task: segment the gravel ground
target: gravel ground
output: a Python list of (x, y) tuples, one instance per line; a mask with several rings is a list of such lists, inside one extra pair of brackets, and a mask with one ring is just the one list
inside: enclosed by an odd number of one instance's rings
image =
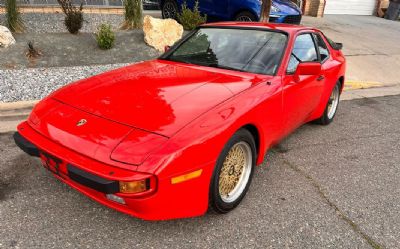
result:
[[(68, 32), (64, 25), (64, 19), (65, 15), (61, 13), (56, 14), (46, 13), (26, 13), (21, 15), (27, 29), (26, 32), (31, 33), (55, 33)], [(103, 23), (107, 23), (111, 24), (113, 28), (119, 28), (123, 20), (123, 15), (105, 14), (84, 14), (84, 19), (85, 21), (81, 32), (93, 32), (97, 31), (98, 26)], [(5, 19), (5, 14), (0, 14), (0, 23), (4, 23)]]
[(102, 72), (106, 71), (127, 65), (128, 64), (111, 64), (107, 65), (86, 66), (72, 67), (46, 68), (36, 68), (13, 70), (0, 70), (0, 102), (10, 102), (15, 101), (40, 99), (46, 96), (51, 92), (59, 88), (64, 85), (77, 80), (98, 74)]
[[(145, 44), (142, 30), (120, 31), (116, 32), (116, 39), (114, 47), (109, 50), (99, 50), (92, 33), (97, 30), (97, 26), (102, 23), (109, 23), (117, 30), (123, 19), (123, 15), (95, 14), (84, 14), (85, 22), (80, 35), (72, 35), (67, 32), (63, 24), (64, 14), (47, 14), (27, 13), (22, 15), (27, 28), (27, 33), (16, 35), (17, 44), (7, 49), (0, 49), (0, 58), (7, 58), (0, 60), (0, 102), (6, 102), (41, 99), (56, 89), (70, 82), (87, 77), (131, 63), (156, 58), (160, 53)], [(42, 51), (42, 56), (35, 60), (28, 60), (25, 55), (28, 41), (34, 41), (35, 47)], [(0, 13), (0, 23), (4, 21), (5, 15)]]

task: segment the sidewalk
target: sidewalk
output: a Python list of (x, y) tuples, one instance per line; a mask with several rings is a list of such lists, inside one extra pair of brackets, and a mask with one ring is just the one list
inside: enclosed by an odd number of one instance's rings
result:
[(337, 42), (341, 42), (344, 46), (343, 51), (347, 60), (347, 65), (346, 80), (360, 82), (377, 82), (386, 86), (400, 84), (399, 72), (400, 68), (400, 47), (399, 43), (400, 33), (400, 22), (391, 21), (373, 16), (330, 15), (326, 15), (322, 18), (316, 18), (304, 16), (302, 25), (315, 27), (321, 29), (328, 37)]

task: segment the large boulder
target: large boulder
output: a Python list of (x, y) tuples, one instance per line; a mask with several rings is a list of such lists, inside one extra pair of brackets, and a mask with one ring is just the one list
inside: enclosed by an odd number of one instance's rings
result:
[(8, 47), (10, 45), (15, 44), (16, 41), (15, 40), (10, 31), (7, 27), (3, 26), (0, 25), (0, 47)]
[(159, 51), (163, 52), (166, 46), (171, 46), (177, 41), (182, 38), (183, 31), (183, 27), (176, 21), (172, 19), (162, 19), (154, 18), (148, 15), (144, 17), (143, 27), (144, 35), (144, 39), (147, 44), (155, 48)]

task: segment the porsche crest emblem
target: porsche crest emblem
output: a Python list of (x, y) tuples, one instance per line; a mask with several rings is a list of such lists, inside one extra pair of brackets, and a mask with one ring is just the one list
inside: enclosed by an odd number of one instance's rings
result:
[(87, 120), (86, 119), (82, 119), (78, 121), (76, 125), (76, 126), (80, 127), (78, 126), (82, 126), (86, 124), (87, 122)]

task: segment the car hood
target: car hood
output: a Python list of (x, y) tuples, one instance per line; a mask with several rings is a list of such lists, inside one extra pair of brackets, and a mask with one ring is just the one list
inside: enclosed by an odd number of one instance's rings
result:
[(188, 64), (178, 63), (162, 60), (155, 60), (125, 67), (73, 83), (53, 93), (50, 97), (62, 103), (82, 111), (123, 125), (161, 135), (167, 137), (171, 136), (195, 118), (227, 99), (259, 82), (258, 78), (251, 74), (203, 67)]

